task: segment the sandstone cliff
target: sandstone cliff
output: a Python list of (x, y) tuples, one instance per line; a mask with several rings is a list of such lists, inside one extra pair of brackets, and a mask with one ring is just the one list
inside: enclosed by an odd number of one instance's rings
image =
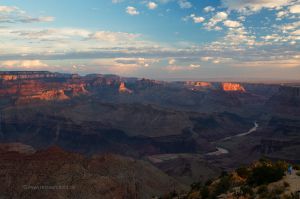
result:
[(245, 88), (240, 84), (236, 83), (222, 83), (222, 87), (223, 91), (229, 92), (234, 91), (242, 92), (246, 92)]

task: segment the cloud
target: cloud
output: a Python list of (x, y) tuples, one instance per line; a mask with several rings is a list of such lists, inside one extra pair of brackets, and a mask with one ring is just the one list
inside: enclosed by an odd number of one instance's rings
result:
[(194, 23), (201, 23), (206, 20), (205, 19), (204, 17), (199, 17), (194, 14), (192, 14), (189, 16), (193, 19)]
[(129, 6), (126, 8), (126, 12), (130, 15), (134, 16), (135, 15), (139, 15), (140, 14), (138, 10), (137, 12), (137, 9), (135, 7)]
[(39, 22), (51, 22), (55, 20), (55, 18), (51, 16), (43, 16), (41, 17), (27, 17), (21, 18), (17, 21), (24, 23), (28, 23)]
[(205, 12), (211, 12), (215, 11), (215, 8), (211, 6), (208, 6), (203, 9)]
[(0, 13), (10, 13), (15, 11), (19, 9), (18, 8), (14, 6), (0, 6)]
[(115, 61), (115, 63), (120, 64), (131, 67), (148, 67), (152, 64), (159, 62), (159, 59), (155, 59), (139, 58), (117, 58), (113, 61)]
[(117, 42), (127, 40), (131, 40), (135, 39), (141, 35), (137, 34), (134, 34), (122, 32), (118, 32), (102, 31), (98, 31), (89, 35), (89, 39), (99, 40), (100, 41), (113, 42)]
[(171, 65), (175, 64), (176, 62), (176, 60), (172, 58), (173, 59), (169, 59), (168, 64)]
[(187, 70), (186, 67), (182, 66), (167, 66), (165, 69), (169, 72), (181, 71), (186, 70)]
[[(138, 42), (136, 39), (142, 35), (137, 34), (122, 32), (100, 31), (93, 32), (85, 29), (69, 28), (59, 28), (43, 29), (35, 28), (33, 29), (25, 29), (27, 30), (22, 29), (2, 31), (2, 33), (0, 29), (0, 36), (6, 36), (12, 38), (14, 37), (20, 39), (26, 39), (34, 41), (49, 42), (55, 42), (61, 45), (64, 43), (72, 43), (76, 42), (79, 46), (81, 42), (83, 48), (84, 44), (94, 40), (93, 44), (98, 42), (107, 43), (115, 43), (113, 44), (123, 43)], [(72, 46), (70, 44), (69, 48)]]
[(1, 62), (2, 63), (0, 64), (6, 68), (18, 68), (31, 69), (47, 67), (48, 65), (44, 63), (39, 60), (9, 60), (5, 61)]
[(235, 10), (239, 12), (255, 12), (259, 11), (264, 8), (271, 9), (279, 9), (283, 7), (284, 6), (290, 5), (293, 0), (222, 0), (222, 2), (223, 6), (224, 6), (230, 10)]
[(158, 5), (154, 2), (148, 2), (147, 7), (151, 10), (152, 10), (156, 9)]
[(192, 6), (191, 2), (190, 2), (186, 0), (178, 0), (178, 5), (179, 3), (180, 8), (184, 9), (188, 9), (192, 7)]
[(264, 68), (268, 67), (275, 68), (291, 68), (300, 67), (300, 59), (298, 58), (292, 58), (288, 59), (284, 59), (270, 60), (257, 61), (241, 62), (233, 64), (233, 66), (242, 67), (250, 67), (248, 68), (255, 67)]
[(0, 6), (0, 23), (25, 23), (44, 22), (51, 22), (55, 20), (55, 18), (51, 16), (45, 16), (33, 17), (27, 14), (26, 13), (26, 12), (22, 10), (17, 7), (13, 6)]
[(134, 57), (120, 57), (116, 58), (110, 59), (105, 58), (93, 60), (92, 63), (87, 64), (87, 66), (85, 69), (92, 71), (96, 68), (101, 71), (105, 73), (110, 73), (126, 75), (132, 75), (134, 71), (135, 72), (139, 70), (145, 70), (147, 69), (152, 65), (159, 62), (159, 59), (150, 58)]
[(299, 30), (294, 31), (290, 34), (295, 35), (300, 35), (300, 28)]
[(300, 5), (294, 5), (290, 7), (289, 8), (290, 13), (295, 14), (299, 14), (300, 12)]
[(219, 12), (215, 14), (209, 21), (209, 22), (204, 24), (206, 28), (206, 29), (210, 30), (214, 29), (215, 30), (221, 30), (221, 28), (215, 25), (219, 24), (218, 23), (223, 21), (227, 19), (228, 18), (228, 14), (225, 12)]
[(227, 20), (222, 23), (227, 27), (234, 28), (242, 26), (243, 25), (239, 22), (237, 21)]
[(275, 15), (277, 16), (277, 20), (280, 20), (284, 17), (288, 16), (288, 12), (286, 11), (280, 11)]
[(199, 64), (190, 64), (189, 67), (192, 68), (200, 68), (202, 66)]

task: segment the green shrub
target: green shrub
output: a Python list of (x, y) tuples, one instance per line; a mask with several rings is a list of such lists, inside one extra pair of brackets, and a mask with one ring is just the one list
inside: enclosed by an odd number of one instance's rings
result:
[(224, 193), (225, 193), (230, 189), (231, 185), (231, 177), (227, 175), (227, 176), (222, 177), (216, 187), (215, 190), (216, 195), (218, 195)]
[(250, 172), (247, 168), (243, 167), (236, 169), (237, 174), (241, 177), (245, 179), (248, 178), (248, 177), (250, 173)]
[(280, 180), (281, 180), (285, 173), (286, 168), (285, 165), (280, 162), (274, 164), (267, 162), (265, 162), (260, 165), (254, 168), (253, 169), (248, 179), (248, 184), (253, 185), (259, 185), (266, 184)]

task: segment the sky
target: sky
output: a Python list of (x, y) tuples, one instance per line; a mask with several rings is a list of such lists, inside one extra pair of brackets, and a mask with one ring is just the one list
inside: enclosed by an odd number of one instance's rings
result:
[(300, 78), (300, 0), (62, 0), (58, 1), (48, 0), (0, 0), (0, 70), (45, 70), (61, 72), (85, 74), (96, 73), (159, 79), (181, 78), (186, 79), (220, 78), (243, 79), (282, 79), (291, 80)]

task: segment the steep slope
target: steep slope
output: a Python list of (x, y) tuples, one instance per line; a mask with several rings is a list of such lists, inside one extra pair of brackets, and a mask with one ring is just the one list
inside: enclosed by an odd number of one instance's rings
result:
[(186, 188), (176, 181), (149, 164), (149, 163), (115, 155), (96, 155), (90, 158), (86, 158), (82, 155), (66, 152), (56, 147), (52, 147), (47, 150), (39, 151), (31, 155), (22, 154), (15, 152), (8, 152), (4, 150), (0, 150), (0, 197), (9, 198), (89, 198), (101, 198), (106, 199), (117, 198), (143, 198), (147, 199), (155, 195), (161, 195), (175, 188), (181, 190)]

